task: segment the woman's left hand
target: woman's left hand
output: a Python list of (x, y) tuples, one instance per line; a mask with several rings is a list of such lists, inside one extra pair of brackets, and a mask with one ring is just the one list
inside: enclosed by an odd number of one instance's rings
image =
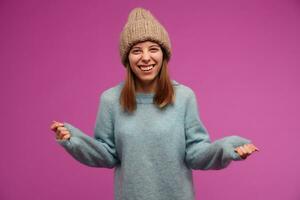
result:
[(235, 151), (239, 154), (242, 159), (245, 159), (254, 152), (257, 151), (259, 151), (259, 149), (255, 146), (252, 144), (247, 144), (240, 146), (236, 148), (235, 147)]

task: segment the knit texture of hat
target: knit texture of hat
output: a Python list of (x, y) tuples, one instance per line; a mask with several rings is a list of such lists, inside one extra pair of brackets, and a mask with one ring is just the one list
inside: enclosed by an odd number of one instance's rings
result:
[(124, 66), (126, 62), (129, 52), (132, 46), (139, 42), (148, 41), (157, 42), (164, 50), (166, 55), (166, 60), (169, 61), (171, 56), (171, 45), (170, 41), (169, 36), (166, 30), (153, 15), (149, 11), (142, 8), (135, 8), (129, 13), (128, 20), (123, 29), (120, 36), (120, 52), (121, 60)]

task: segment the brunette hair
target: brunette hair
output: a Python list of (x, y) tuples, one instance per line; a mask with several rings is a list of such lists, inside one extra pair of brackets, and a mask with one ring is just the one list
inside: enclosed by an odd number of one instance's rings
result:
[[(156, 106), (161, 109), (165, 108), (168, 105), (173, 103), (175, 98), (174, 89), (172, 85), (172, 83), (169, 76), (168, 67), (168, 62), (165, 56), (165, 52), (163, 48), (161, 48), (163, 52), (163, 60), (161, 69), (157, 76), (158, 76), (157, 85), (153, 101)], [(126, 59), (125, 65), (127, 72), (125, 82), (120, 95), (120, 103), (122, 107), (124, 112), (133, 113), (136, 109), (136, 103), (137, 105), (135, 93), (136, 91), (135, 89), (136, 77), (131, 68), (129, 63), (128, 56), (127, 57), (127, 61)]]

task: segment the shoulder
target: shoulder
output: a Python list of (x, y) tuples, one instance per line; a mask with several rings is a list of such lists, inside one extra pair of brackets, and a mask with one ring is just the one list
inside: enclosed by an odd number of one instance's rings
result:
[(100, 100), (105, 102), (106, 103), (111, 103), (118, 102), (120, 94), (122, 87), (123, 82), (120, 83), (103, 91), (100, 95)]
[(191, 98), (195, 98), (195, 94), (194, 90), (190, 87), (184, 84), (178, 82), (174, 80), (172, 80), (175, 91), (177, 97), (182, 99), (182, 98), (186, 99)]

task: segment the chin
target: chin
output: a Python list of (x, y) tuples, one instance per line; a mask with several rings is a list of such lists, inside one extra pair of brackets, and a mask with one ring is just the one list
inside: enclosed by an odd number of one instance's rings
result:
[(146, 82), (144, 83), (151, 82), (157, 79), (159, 77), (141, 77), (138, 79), (142, 82)]

